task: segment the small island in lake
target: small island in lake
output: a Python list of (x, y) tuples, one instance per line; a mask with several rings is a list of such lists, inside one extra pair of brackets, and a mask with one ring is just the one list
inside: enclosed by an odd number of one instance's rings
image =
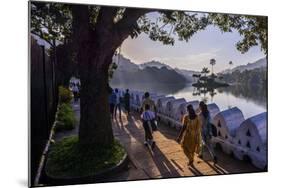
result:
[[(208, 68), (206, 67), (204, 67), (201, 72), (203, 75), (203, 76), (200, 74), (193, 74), (194, 82), (196, 82), (192, 84), (193, 87), (202, 88), (214, 88), (225, 87), (229, 86), (229, 84), (223, 81), (223, 76), (214, 74), (212, 69), (212, 74), (208, 75), (209, 71), (210, 72)], [(211, 61), (210, 63), (212, 66), (216, 63), (213, 63), (214, 59), (209, 60)], [(197, 82), (196, 80), (197, 78)]]

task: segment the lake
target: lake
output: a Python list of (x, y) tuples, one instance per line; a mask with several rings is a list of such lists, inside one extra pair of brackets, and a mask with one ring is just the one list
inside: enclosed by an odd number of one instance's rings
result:
[(160, 84), (154, 85), (147, 83), (145, 84), (124, 84), (112, 87), (130, 88), (128, 89), (134, 90), (147, 91), (160, 94), (168, 95), (172, 95), (176, 98), (184, 98), (188, 101), (197, 100), (204, 100), (207, 104), (212, 103), (216, 103), (219, 107), (221, 111), (235, 106), (239, 108), (242, 112), (245, 118), (245, 119), (263, 112), (267, 112), (267, 88), (259, 86), (239, 85), (235, 85), (223, 88), (215, 89), (211, 89), (207, 90), (206, 88), (197, 89), (190, 84), (182, 85), (184, 84)]

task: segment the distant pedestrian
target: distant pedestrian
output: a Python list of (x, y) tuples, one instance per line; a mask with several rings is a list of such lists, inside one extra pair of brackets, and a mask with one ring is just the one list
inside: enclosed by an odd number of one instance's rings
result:
[(149, 105), (151, 110), (156, 113), (156, 106), (154, 102), (150, 97), (150, 96), (149, 92), (145, 92), (143, 101), (142, 102), (141, 108), (140, 110), (142, 113), (145, 109), (145, 105)]
[(119, 113), (119, 117), (121, 121), (121, 95), (118, 89), (116, 87), (115, 92), (116, 98), (116, 102), (114, 110), (114, 116), (116, 120), (117, 111), (118, 109)]
[(129, 116), (130, 112), (130, 96), (129, 89), (126, 89), (126, 93), (124, 95), (124, 106), (126, 111)]
[(72, 88), (73, 93), (74, 97), (74, 102), (77, 102), (79, 97), (79, 89), (77, 85), (75, 83), (74, 86)]
[(195, 153), (199, 153), (200, 147), (201, 132), (200, 123), (199, 119), (194, 110), (192, 106), (193, 105), (188, 105), (187, 108), (188, 114), (183, 117), (183, 121), (182, 124), (183, 126), (177, 139), (177, 140), (181, 145), (185, 154), (188, 157), (189, 161), (188, 165), (193, 165)]
[(142, 120), (145, 133), (145, 140), (144, 144), (148, 146), (148, 144), (150, 145), (152, 149), (153, 149), (155, 145), (155, 141), (153, 139), (153, 131), (152, 129), (155, 117), (155, 113), (154, 112), (150, 110), (150, 105), (146, 104), (144, 110), (141, 115), (141, 118)]
[(112, 88), (109, 88), (109, 104), (111, 117), (113, 120), (114, 109), (116, 104), (117, 98), (116, 94), (115, 93)]
[(217, 158), (214, 151), (211, 141), (212, 135), (212, 129), (210, 119), (210, 114), (209, 112), (206, 104), (202, 104), (200, 107), (201, 113), (200, 111), (199, 117), (201, 125), (201, 131), (202, 141), (201, 148), (199, 156), (201, 158), (203, 158), (204, 148), (206, 147), (208, 151), (213, 159), (214, 163), (217, 163)]
[(150, 96), (149, 92), (145, 92), (143, 102), (142, 100), (142, 104), (140, 110), (141, 114), (145, 109), (145, 106), (148, 105), (150, 110), (153, 112), (154, 112), (154, 118), (152, 126), (153, 131), (156, 131), (158, 129), (157, 126), (157, 121), (156, 119), (157, 115), (157, 111), (156, 106), (154, 102), (150, 97)]

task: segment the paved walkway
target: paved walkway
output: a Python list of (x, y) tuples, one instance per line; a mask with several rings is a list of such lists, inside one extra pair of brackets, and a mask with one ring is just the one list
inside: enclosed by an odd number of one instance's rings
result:
[[(126, 149), (130, 159), (130, 163), (127, 169), (110, 177), (106, 177), (102, 182), (111, 181), (115, 181), (136, 180), (147, 179), (164, 178), (186, 176), (214, 175), (219, 174), (254, 172), (260, 171), (248, 162), (239, 161), (225, 154), (220, 151), (216, 151), (218, 158), (218, 163), (214, 165), (208, 153), (204, 153), (204, 161), (196, 157), (195, 156), (194, 167), (187, 166), (188, 160), (184, 154), (180, 145), (175, 140), (178, 134), (178, 131), (165, 125), (159, 124), (158, 126), (159, 130), (154, 133), (154, 140), (156, 141), (156, 145), (152, 152), (143, 144), (144, 138), (144, 132), (141, 121), (138, 114), (134, 113), (127, 117), (122, 111), (122, 116), (121, 120), (118, 118), (113, 120), (113, 130), (115, 138), (119, 140)], [(56, 142), (66, 136), (78, 134), (78, 124), (75, 129), (71, 131), (56, 134), (55, 138)], [(73, 106), (77, 120), (79, 120), (80, 116), (79, 103), (74, 103)]]
[(118, 118), (113, 120), (113, 128), (115, 137), (123, 144), (127, 151), (131, 162), (128, 171), (115, 175), (117, 176), (106, 178), (111, 181), (132, 180), (140, 179), (163, 178), (186, 176), (210, 175), (236, 173), (255, 172), (260, 171), (249, 163), (236, 160), (230, 156), (225, 154), (220, 151), (216, 151), (218, 156), (218, 163), (214, 165), (209, 154), (204, 152), (204, 161), (195, 156), (194, 167), (187, 166), (188, 160), (183, 152), (181, 147), (175, 140), (178, 135), (178, 131), (165, 125), (160, 124), (158, 131), (154, 132), (154, 140), (156, 141), (156, 145), (152, 152), (143, 144), (144, 138), (144, 132), (141, 121), (138, 114), (135, 113), (127, 117), (123, 112), (121, 120)]

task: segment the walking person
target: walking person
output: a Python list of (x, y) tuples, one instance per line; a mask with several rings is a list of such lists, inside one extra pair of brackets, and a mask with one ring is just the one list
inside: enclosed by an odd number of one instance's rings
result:
[(157, 115), (157, 111), (156, 106), (154, 102), (150, 97), (150, 96), (149, 92), (145, 92), (140, 111), (141, 113), (145, 110), (145, 106), (148, 105), (151, 111), (154, 112), (154, 118), (152, 122), (153, 122), (152, 125), (152, 130), (155, 131), (159, 128), (157, 128), (157, 123), (156, 119)]
[(206, 147), (208, 152), (209, 152), (215, 164), (217, 163), (217, 158), (213, 149), (212, 142), (211, 144), (212, 133), (212, 129), (210, 121), (210, 114), (209, 112), (206, 104), (202, 104), (200, 107), (201, 113), (200, 111), (199, 117), (201, 125), (201, 133), (202, 139), (201, 148), (200, 152), (199, 157), (203, 159), (204, 148)]
[(124, 107), (127, 113), (127, 115), (130, 115), (130, 96), (129, 89), (126, 89), (126, 93), (124, 95)]
[(115, 91), (116, 99), (116, 103), (114, 109), (114, 114), (115, 120), (117, 115), (117, 109), (119, 112), (119, 117), (121, 121), (121, 97), (120, 93), (116, 87)]
[(155, 117), (155, 113), (154, 112), (150, 110), (150, 105), (146, 104), (144, 108), (144, 110), (141, 115), (141, 118), (142, 120), (145, 133), (145, 140), (144, 144), (147, 146), (150, 145), (152, 149), (153, 149), (155, 145), (155, 141), (153, 139), (153, 127), (155, 122), (154, 121)]
[(140, 109), (142, 113), (145, 109), (145, 106), (146, 104), (149, 105), (151, 110), (155, 113), (156, 113), (156, 106), (154, 102), (150, 97), (150, 96), (149, 92), (145, 92), (143, 101), (142, 102), (141, 109)]
[(74, 83), (74, 85), (72, 89), (74, 97), (74, 102), (77, 102), (78, 100), (79, 94), (79, 90), (78, 86)]
[(110, 109), (111, 119), (113, 119), (114, 110), (116, 103), (117, 97), (115, 93), (112, 88), (109, 87), (109, 105)]
[(196, 114), (194, 109), (193, 109), (192, 105), (188, 105), (187, 108), (188, 114), (183, 117), (182, 126), (183, 124), (183, 126), (177, 139), (177, 142), (180, 143), (186, 156), (188, 157), (189, 161), (188, 165), (193, 165), (195, 152), (196, 153), (198, 153), (200, 149), (201, 135), (200, 136), (201, 131), (199, 118)]

